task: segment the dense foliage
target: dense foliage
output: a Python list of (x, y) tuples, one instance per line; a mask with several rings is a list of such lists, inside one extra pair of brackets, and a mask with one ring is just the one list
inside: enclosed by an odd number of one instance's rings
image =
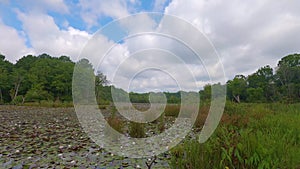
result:
[[(261, 68), (254, 73), (248, 76), (240, 75), (236, 75), (233, 80), (229, 80), (227, 83), (227, 99), (240, 103), (241, 102), (249, 102), (253, 103), (262, 102), (300, 102), (300, 54), (293, 54), (284, 57), (280, 60), (275, 70), (274, 70), (268, 65)], [(211, 85), (206, 85), (203, 91), (200, 91), (200, 93), (202, 100), (209, 98), (211, 91)]]
[[(52, 57), (46, 54), (37, 56), (28, 55), (20, 59), (14, 64), (10, 63), (9, 61), (5, 60), (5, 56), (0, 55), (0, 104), (7, 103), (17, 104), (27, 102), (55, 101), (64, 102), (72, 102), (72, 77), (75, 63), (71, 61), (69, 57), (65, 56), (58, 57)], [(227, 82), (227, 99), (237, 102), (277, 102), (281, 101), (288, 102), (300, 102), (300, 54), (293, 54), (284, 57), (280, 60), (275, 70), (269, 66), (265, 66), (261, 68), (254, 73), (248, 76), (238, 75), (233, 79)], [(105, 75), (100, 72), (96, 73), (96, 93), (97, 99), (100, 104), (107, 104), (112, 101), (111, 90), (117, 90), (119, 95), (123, 95), (127, 94), (124, 90), (115, 88), (114, 86), (108, 86), (108, 82)], [(135, 93), (129, 93), (131, 102), (149, 103), (149, 93)], [(212, 85), (208, 84), (199, 92), (202, 101), (210, 99)], [(180, 103), (180, 92), (174, 93), (165, 92), (168, 103)], [(92, 67), (88, 60), (81, 60), (80, 63)], [(214, 86), (223, 86), (220, 84), (214, 84)]]
[(266, 103), (243, 103), (239, 104), (227, 102), (223, 116), (220, 124), (210, 139), (204, 144), (200, 144), (196, 138), (186, 139), (180, 144), (171, 150), (171, 154), (170, 167), (178, 169), (194, 169), (221, 168), (219, 169), (230, 168), (255, 169), (259, 168), (264, 169), (279, 168), (298, 169), (300, 166), (300, 115), (299, 111), (300, 105), (296, 104)]
[(5, 60), (5, 56), (1, 55), (0, 62), (0, 103), (5, 103), (10, 102), (15, 103), (34, 102), (38, 102), (43, 100), (60, 101), (72, 101), (72, 89), (71, 91), (72, 83), (71, 85), (72, 79), (73, 69), (75, 64), (66, 56), (62, 56), (58, 58), (50, 56), (46, 54), (41, 55), (36, 57), (31, 55), (26, 56), (17, 61), (15, 65)]

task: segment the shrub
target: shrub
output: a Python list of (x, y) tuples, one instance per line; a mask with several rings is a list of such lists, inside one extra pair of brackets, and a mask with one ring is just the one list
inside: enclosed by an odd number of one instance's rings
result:
[(129, 134), (131, 137), (138, 138), (144, 138), (145, 136), (145, 129), (144, 129), (145, 127), (143, 123), (130, 122), (129, 127)]
[(165, 129), (165, 115), (163, 112), (160, 117), (155, 120), (156, 124), (157, 123), (156, 127), (157, 125), (157, 131), (163, 132)]
[(117, 116), (111, 116), (113, 117), (108, 117), (107, 121), (110, 126), (120, 133), (124, 132), (123, 131), (124, 122), (119, 118), (115, 117)]
[(18, 96), (13, 100), (12, 101), (11, 103), (15, 105), (19, 105), (24, 104), (25, 98), (26, 97), (20, 95)]

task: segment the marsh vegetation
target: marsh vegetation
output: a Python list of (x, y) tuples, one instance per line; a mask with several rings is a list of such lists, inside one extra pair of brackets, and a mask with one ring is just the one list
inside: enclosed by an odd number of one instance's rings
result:
[[(246, 103), (240, 104), (228, 102), (220, 124), (213, 136), (205, 144), (199, 144), (197, 139), (200, 131), (205, 121), (209, 109), (209, 105), (201, 105), (197, 119), (192, 131), (188, 135), (181, 143), (169, 151), (158, 156), (152, 168), (240, 168), (294, 168), (296, 169), (300, 167), (300, 104), (294, 104), (289, 105), (283, 104), (252, 104)], [(39, 167), (94, 168), (100, 167), (117, 168), (136, 168), (137, 165), (143, 168), (147, 167), (145, 166), (146, 159), (135, 160), (117, 156), (100, 147), (91, 141), (81, 128), (73, 108), (58, 108), (7, 106), (0, 106), (1, 133), (0, 163), (2, 168), (18, 167), (21, 168)], [(161, 132), (172, 125), (180, 106), (172, 105), (166, 106), (165, 113), (158, 120), (145, 124), (133, 123), (123, 118), (116, 113), (113, 115), (111, 107), (107, 106), (103, 111), (109, 124), (118, 131), (133, 137), (148, 137)]]

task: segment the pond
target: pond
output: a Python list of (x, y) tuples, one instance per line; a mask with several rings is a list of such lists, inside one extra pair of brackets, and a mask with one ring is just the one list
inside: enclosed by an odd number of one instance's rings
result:
[[(146, 168), (145, 162), (150, 159), (132, 159), (118, 156), (105, 150), (93, 142), (82, 129), (73, 108), (51, 108), (33, 107), (11, 106), (0, 106), (0, 168), (87, 168)], [(169, 156), (166, 152), (157, 157), (152, 168), (169, 168), (168, 163)]]

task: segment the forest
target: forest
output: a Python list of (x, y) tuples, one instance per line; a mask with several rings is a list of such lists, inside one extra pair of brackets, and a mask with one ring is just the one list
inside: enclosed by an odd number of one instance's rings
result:
[[(4, 55), (0, 55), (0, 104), (21, 104), (33, 102), (72, 102), (72, 77), (75, 64), (68, 56), (54, 57), (47, 54), (43, 54), (38, 56), (28, 55), (21, 58), (14, 64), (6, 60)], [(292, 103), (300, 101), (300, 54), (292, 54), (283, 57), (278, 63), (276, 68), (272, 68), (268, 65), (260, 68), (255, 72), (247, 76), (243, 75), (237, 75), (231, 80), (227, 81), (227, 99), (238, 103), (242, 102), (257, 103), (277, 102)], [(98, 102), (101, 104), (109, 104), (112, 100), (110, 92), (112, 88), (117, 88), (110, 84), (103, 73), (99, 72), (95, 75), (97, 81), (95, 82)], [(139, 93), (129, 92), (131, 102), (138, 103), (145, 103), (149, 102), (149, 93)], [(212, 85), (222, 85), (220, 84), (208, 84), (201, 90), (199, 90), (201, 101), (210, 99)], [(180, 91), (176, 93), (163, 92), (167, 98), (168, 103), (180, 103)], [(117, 89), (124, 93), (126, 93), (123, 89)], [(88, 64), (92, 67), (89, 61), (84, 61)]]

